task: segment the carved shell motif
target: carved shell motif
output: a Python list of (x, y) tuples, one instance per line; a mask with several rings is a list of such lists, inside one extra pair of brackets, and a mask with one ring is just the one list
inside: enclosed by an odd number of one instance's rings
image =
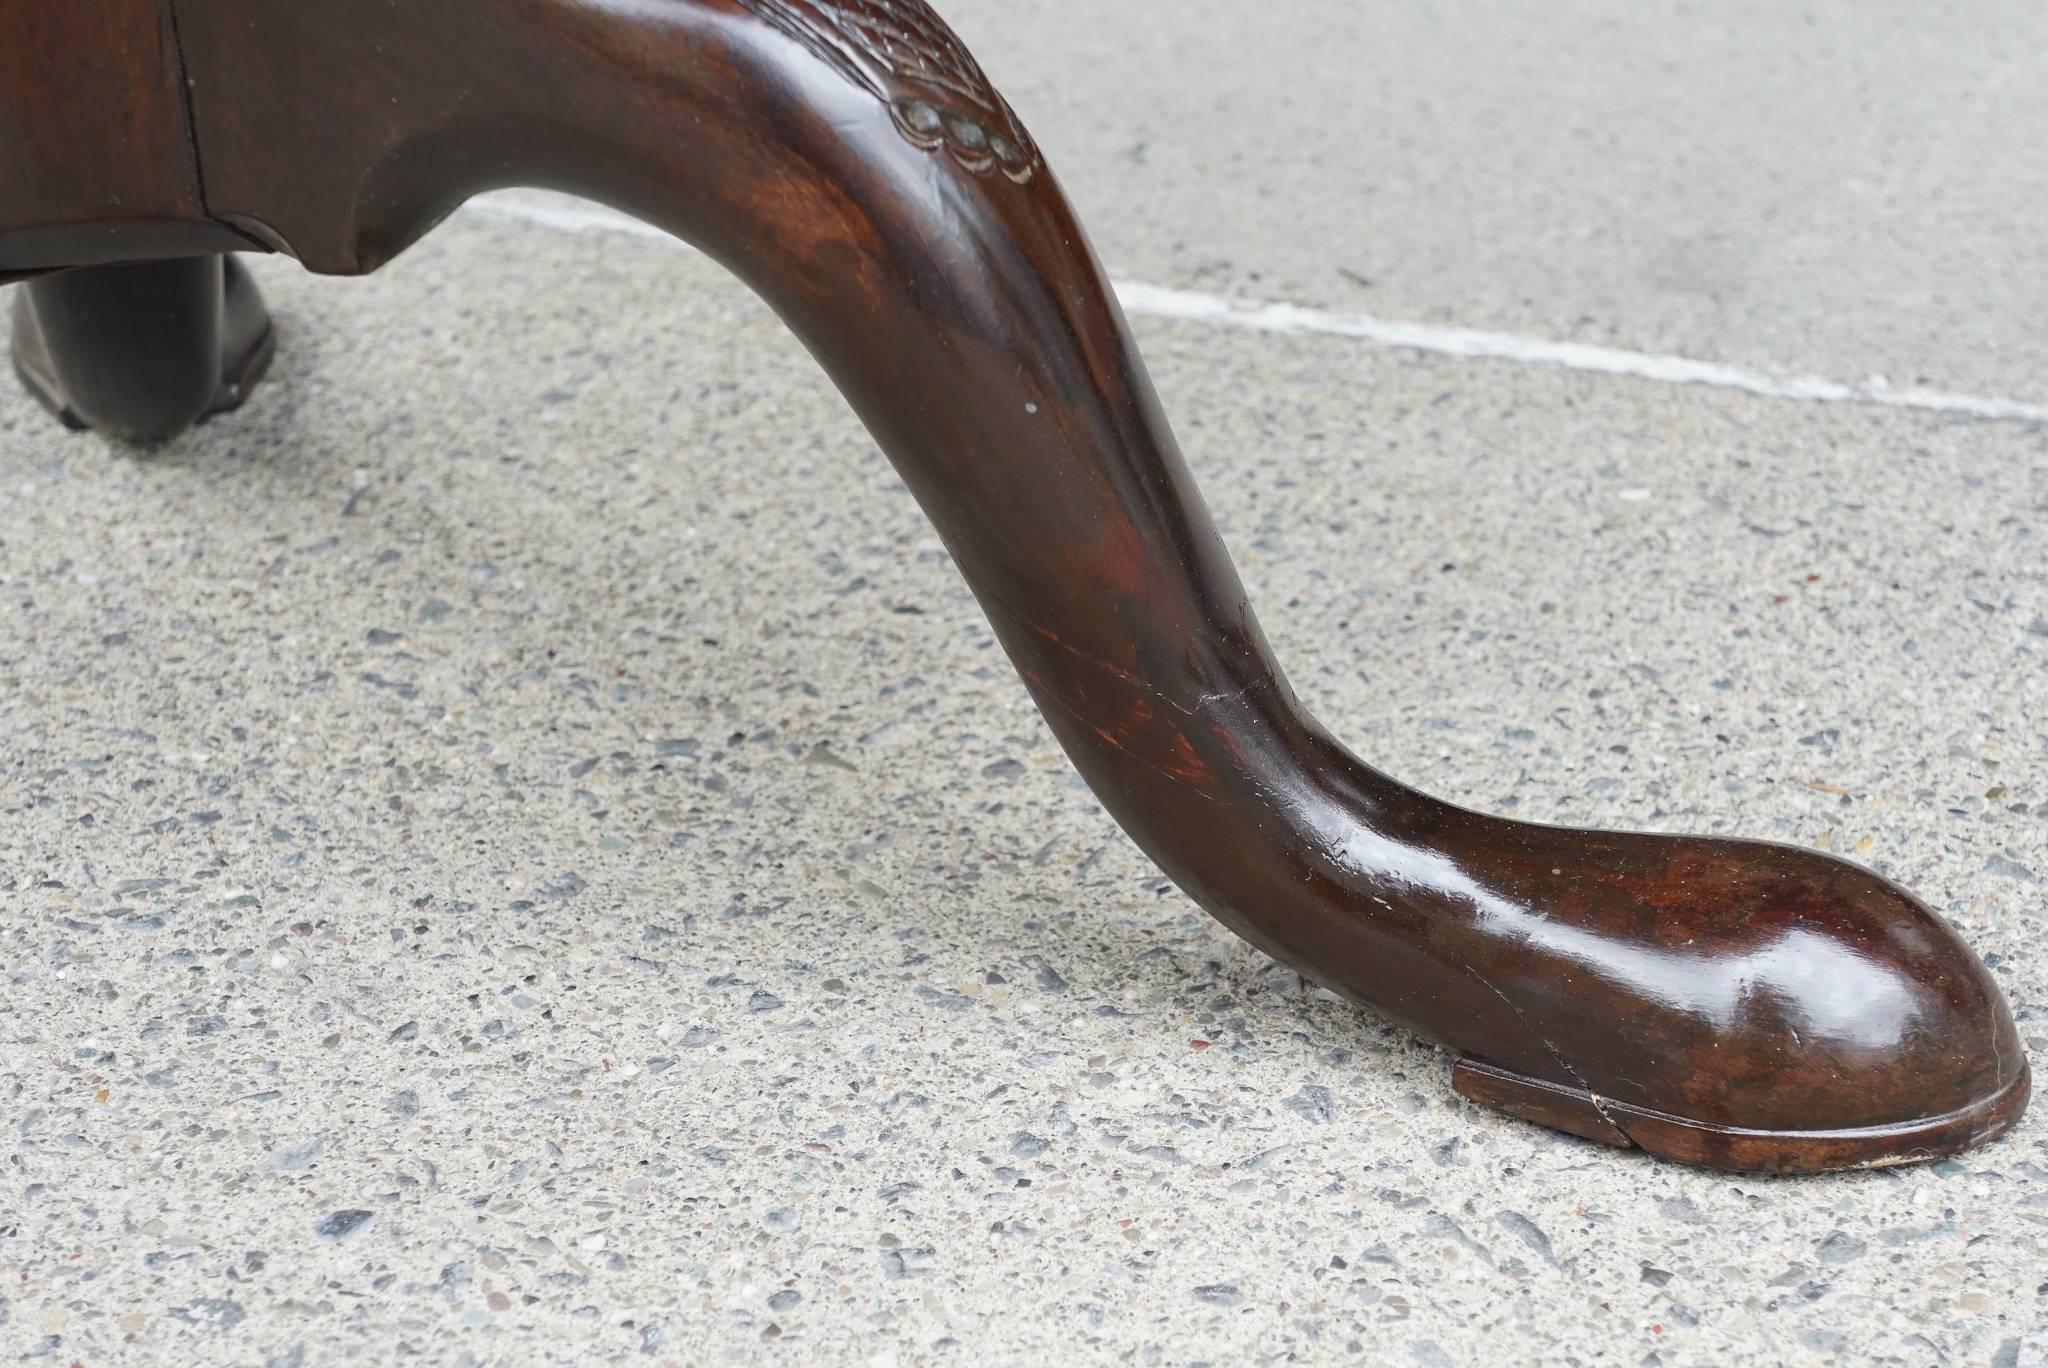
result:
[(1018, 183), (1029, 182), (1040, 164), (1040, 155), (1022, 125), (956, 35), (922, 0), (739, 0), (744, 7), (797, 41), (888, 106), (900, 131), (913, 144), (932, 151), (944, 147), (961, 166), (977, 175), (999, 172)]

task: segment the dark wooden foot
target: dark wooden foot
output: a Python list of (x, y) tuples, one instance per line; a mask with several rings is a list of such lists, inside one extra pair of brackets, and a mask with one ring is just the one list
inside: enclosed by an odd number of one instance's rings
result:
[(151, 442), (169, 439), (209, 416), (238, 407), (271, 362), (275, 333), (253, 280), (234, 257), (204, 256), (149, 263), (94, 266), (37, 277), (16, 290), (12, 348), (14, 367), (32, 394), (69, 428), (98, 430), (121, 441)]
[(1478, 815), (1428, 797), (1359, 762), (1305, 712), (1282, 677), (1186, 468), (1084, 233), (1030, 136), (955, 37), (920, 0), (458, 0), (351, 7), (313, 0), (176, 0), (208, 215), (326, 272), (373, 270), (477, 190), (513, 184), (555, 187), (613, 204), (673, 230), (721, 259), (768, 299), (833, 376), (932, 518), (1066, 751), (1132, 838), (1218, 919), (1300, 971), (1448, 1043), (1464, 1094), (1585, 1136), (1725, 1168), (1792, 1171), (1898, 1162), (1965, 1149), (2011, 1128), (2027, 1102), (2028, 1068), (2003, 998), (1979, 961), (1927, 907), (1868, 871), (1811, 851), (1754, 843), (1550, 829)]

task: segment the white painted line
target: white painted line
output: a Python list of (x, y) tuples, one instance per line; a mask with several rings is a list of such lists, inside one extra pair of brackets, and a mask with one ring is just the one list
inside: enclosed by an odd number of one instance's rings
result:
[(1129, 313), (1276, 333), (1347, 337), (1380, 345), (1459, 357), (1492, 359), (1671, 383), (1727, 388), (1775, 398), (1817, 402), (1874, 404), (1999, 419), (2048, 422), (2048, 407), (1921, 388), (1897, 389), (1879, 378), (1860, 384), (1777, 373), (1668, 355), (1462, 328), (1384, 320), (1366, 315), (1345, 315), (1286, 304), (1249, 302), (1141, 283), (1117, 283), (1118, 293)]
[(620, 234), (657, 239), (678, 247), (695, 250), (668, 233), (642, 221), (600, 205), (552, 196), (545, 199), (533, 198), (523, 191), (501, 191), (475, 197), (462, 205), (461, 213), (501, 221), (519, 222), (564, 231)]
[[(2048, 406), (1916, 387), (1896, 388), (1879, 377), (1860, 384), (1703, 361), (1678, 356), (1448, 326), (1387, 320), (1364, 314), (1345, 314), (1282, 303), (1247, 301), (1139, 282), (1119, 281), (1114, 284), (1125, 311), (1132, 315), (1284, 335), (1341, 337), (1380, 346), (1462, 358), (1495, 360), (1668, 383), (1729, 389), (1767, 397), (1809, 402), (1867, 404), (1990, 419), (2048, 422)], [(664, 231), (613, 210), (581, 202), (506, 192), (473, 199), (462, 212), (485, 218), (529, 224), (561, 231), (625, 234), (684, 246)]]

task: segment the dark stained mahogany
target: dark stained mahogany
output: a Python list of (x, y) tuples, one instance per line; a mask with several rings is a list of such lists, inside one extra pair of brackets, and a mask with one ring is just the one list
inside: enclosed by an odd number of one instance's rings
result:
[(183, 94), (174, 23), (167, 0), (0, 0), (0, 221), (0, 281), (47, 268), (238, 249), (252, 245), (205, 213)]
[[(1424, 795), (1363, 764), (1303, 711), (1272, 658), (1081, 228), (1038, 148), (955, 36), (918, 0), (175, 0), (189, 111), (150, 106), (134, 145), (165, 161), (90, 170), (0, 146), (0, 271), (182, 254), (95, 207), (140, 176), (155, 197), (145, 221), (257, 241), (328, 274), (375, 270), (476, 191), (514, 184), (562, 189), (625, 209), (698, 244), (764, 295), (838, 383), (933, 520), (1063, 746), (1125, 831), (1203, 907), (1275, 958), (1448, 1044), (1459, 1092), (1531, 1120), (1692, 1164), (1781, 1173), (1897, 1163), (1962, 1151), (2011, 1129), (2028, 1102), (2028, 1066), (2000, 990), (1955, 932), (1912, 896), (1864, 869), (1810, 850), (1739, 841), (1566, 830), (1478, 815)], [(100, 7), (131, 28), (135, 88), (164, 93), (160, 9), (136, 1)], [(42, 7), (8, 0), (8, 33)], [(41, 86), (33, 103), (65, 107), (62, 83)], [(28, 193), (15, 177), (48, 175), (58, 190)], [(201, 209), (163, 196), (203, 185)], [(79, 255), (52, 260), (73, 232)]]
[(29, 390), (69, 428), (94, 428), (114, 438), (135, 442), (163, 441), (212, 415), (238, 407), (274, 355), (274, 332), (254, 281), (235, 257), (208, 255), (95, 267), (40, 276), (19, 287), (13, 312), (15, 368)]

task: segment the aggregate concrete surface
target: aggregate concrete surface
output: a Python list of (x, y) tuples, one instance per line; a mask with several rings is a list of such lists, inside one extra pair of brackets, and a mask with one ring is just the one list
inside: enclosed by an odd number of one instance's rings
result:
[[(1551, 1133), (1454, 1098), (1439, 1049), (1302, 981), (1212, 924), (1147, 863), (1074, 777), (909, 494), (797, 342), (713, 263), (651, 241), (461, 214), (375, 278), (339, 282), (256, 261), (282, 332), (278, 365), (246, 409), (147, 455), (62, 431), (11, 386), (0, 402), (0, 1351), (30, 1364), (739, 1363), (2048, 1364), (2048, 1108), (1993, 1147), (1938, 1165), (1786, 1181), (1698, 1172)], [(1916, 889), (1981, 951), (2011, 999), (2038, 1073), (2048, 1058), (2048, 432), (2041, 424), (1753, 395), (1140, 318), (1135, 330), (1295, 689), (1361, 755), (1447, 798), (1539, 821), (1758, 835), (1847, 853)], [(1203, 287), (1124, 228), (1150, 182), (1116, 193), (1128, 130), (1085, 137), (1060, 93), (1062, 42), (1094, 52), (1078, 3), (1027, 11), (978, 0), (955, 15), (1036, 125), (1119, 274)], [(1651, 293), (1604, 315), (1624, 344), (1858, 377), (1825, 299), (1872, 265), (1860, 256), (1798, 298), (1748, 302), (1703, 335), (1667, 327)], [(1869, 297), (1874, 344), (1941, 382), (2034, 401), (2004, 352), (1961, 346), (1912, 298)], [(1316, 217), (1283, 243), (1231, 220), (1229, 176), (1176, 189), (1209, 216), (1179, 231), (1274, 253), (1273, 278), (1206, 286), (1347, 308), (1298, 263), (1343, 257)], [(2001, 292), (1993, 248), (1969, 244), (1981, 332), (2041, 359), (2039, 275)], [(1538, 310), (1503, 318), (1446, 292), (1442, 319), (1565, 336), (1572, 271)], [(1735, 215), (1745, 203), (1741, 128), (1713, 130)], [(1154, 170), (1210, 155), (1155, 117)], [(1219, 115), (1210, 132), (1250, 156), (1276, 131)], [(1768, 312), (1788, 336), (1808, 309), (1813, 352), (1769, 352)], [(1116, 73), (1072, 66), (1107, 121)], [(1131, 5), (1167, 29), (1224, 7)], [(1890, 55), (1897, 37), (1850, 25), (1836, 43)], [(1300, 75), (1251, 63), (1252, 101)], [(1739, 24), (1660, 7), (1644, 24)], [(1513, 6), (1530, 42), (1570, 43)]]

